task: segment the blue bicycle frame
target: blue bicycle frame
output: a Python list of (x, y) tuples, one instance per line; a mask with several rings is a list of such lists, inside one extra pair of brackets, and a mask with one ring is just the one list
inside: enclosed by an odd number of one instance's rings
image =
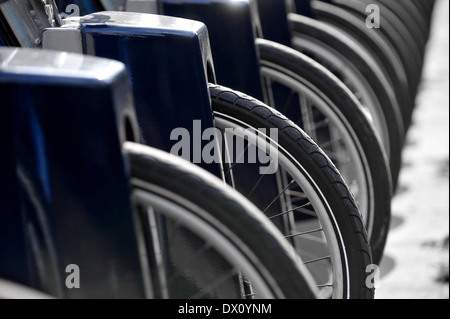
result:
[[(0, 119), (0, 218), (0, 277), (39, 289), (59, 298), (141, 298), (145, 296), (144, 283), (136, 240), (130, 194), (129, 173), (122, 149), (123, 142), (132, 135), (138, 135), (129, 80), (123, 64), (113, 61), (63, 53), (7, 48), (0, 48), (0, 90), (2, 115)], [(74, 263), (81, 269), (82, 289), (66, 289), (66, 267)]]
[[(195, 134), (192, 124), (194, 120), (201, 121), (202, 129), (213, 128), (213, 119), (208, 87), (208, 82), (215, 83), (214, 67), (210, 49), (207, 30), (204, 24), (190, 20), (136, 13), (110, 12), (99, 12), (81, 18), (74, 26), (69, 25), (62, 28), (49, 28), (44, 31), (43, 48), (58, 50), (73, 49), (73, 39), (65, 35), (74, 32), (79, 40), (78, 44), (80, 53), (122, 61), (126, 66), (131, 78), (137, 116), (143, 143), (169, 152), (176, 141), (170, 141), (171, 134), (175, 128), (187, 128), (192, 138)], [(194, 162), (221, 178), (221, 167), (215, 163), (207, 164), (200, 161)], [(206, 145), (208, 141), (202, 141), (200, 148), (195, 148), (191, 144), (191, 154)]]

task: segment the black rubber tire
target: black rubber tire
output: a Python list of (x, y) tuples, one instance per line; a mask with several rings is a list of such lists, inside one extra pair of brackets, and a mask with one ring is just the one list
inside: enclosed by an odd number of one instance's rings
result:
[[(378, 32), (374, 32), (365, 25), (365, 21), (354, 14), (346, 10), (330, 4), (319, 1), (312, 1), (312, 7), (314, 11), (315, 18), (333, 26), (351, 36), (359, 43), (365, 46), (368, 51), (384, 66), (384, 70), (389, 70), (394, 68), (393, 64), (401, 64), (407, 75), (410, 91), (410, 97), (414, 100), (416, 94), (419, 81), (418, 76), (418, 69), (413, 60), (410, 56), (406, 57), (401, 56), (392, 46), (389, 40), (382, 34)], [(409, 67), (412, 63), (413, 67)]]
[[(385, 83), (383, 74), (385, 74), (390, 83), (388, 85), (392, 87), (398, 99), (403, 122), (407, 128), (413, 108), (413, 102), (411, 101), (409, 84), (405, 72), (400, 65), (397, 64), (395, 69), (393, 68), (385, 71), (373, 56), (361, 45), (352, 38), (332, 27), (320, 21), (294, 14), (290, 14), (289, 17), (292, 36), (297, 36), (301, 38), (306, 37), (311, 41), (319, 45), (328, 47), (334, 52), (353, 66), (360, 70), (360, 73), (366, 73), (365, 79), (369, 82), (374, 82)], [(371, 87), (376, 84), (370, 83)], [(380, 87), (380, 83), (376, 86)]]
[(374, 290), (367, 287), (365, 282), (366, 278), (364, 267), (372, 263), (370, 247), (365, 228), (356, 204), (352, 195), (338, 171), (328, 158), (308, 136), (297, 126), (277, 111), (258, 101), (241, 93), (215, 85), (210, 85), (213, 109), (215, 115), (224, 114), (253, 128), (278, 128), (278, 142), (281, 149), (286, 151), (288, 155), (296, 160), (309, 174), (315, 185), (320, 185), (320, 196), (332, 209), (328, 213), (336, 230), (338, 229), (342, 236), (341, 249), (346, 250), (349, 270), (344, 276), (350, 280), (350, 285), (345, 294), (350, 298), (372, 299), (374, 295)]
[(311, 59), (295, 51), (282, 50), (280, 45), (264, 40), (257, 40), (257, 44), (261, 57), (261, 65), (274, 64), (281, 67), (280, 71), (290, 71), (295, 73), (297, 80), (305, 84), (310, 88), (325, 95), (333, 111), (345, 124), (347, 130), (360, 146), (360, 156), (366, 164), (372, 185), (368, 187), (373, 189), (373, 197), (370, 202), (373, 206), (371, 231), (370, 240), (374, 264), (380, 262), (383, 252), (388, 233), (391, 213), (390, 205), (391, 201), (393, 186), (390, 166), (379, 138), (373, 126), (367, 118), (360, 104), (353, 95), (340, 81)]
[[(390, 102), (393, 98), (389, 98), (389, 93), (390, 89), (386, 87), (385, 80), (381, 70), (378, 69), (370, 55), (366, 54), (364, 49), (359, 50), (358, 45), (352, 39), (323, 23), (309, 18), (294, 14), (289, 15), (290, 24), (293, 36), (307, 37), (316, 43), (337, 54), (349, 63), (361, 73), (369, 84), (376, 95), (380, 105), (383, 109), (384, 116), (389, 133), (391, 146), (389, 151), (391, 155), (390, 159), (394, 185), (397, 184), (398, 175), (400, 167), (400, 163), (403, 134), (403, 122), (411, 117), (412, 109), (412, 105), (404, 106), (401, 111), (395, 104)], [(404, 81), (403, 86), (408, 86)], [(402, 87), (403, 90), (408, 88)]]
[[(408, 62), (408, 68), (414, 70), (417, 86), (420, 81), (423, 66), (424, 52), (420, 45), (417, 42), (415, 38), (397, 17), (388, 9), (379, 4), (381, 12), (382, 24), (379, 29), (372, 29), (373, 32), (377, 32), (383, 34), (393, 48), (396, 50), (403, 60)], [(335, 5), (339, 6), (355, 14), (358, 18), (362, 20), (366, 19), (367, 15), (365, 12), (366, 4), (359, 0), (333, 0)]]
[[(399, 17), (403, 22), (411, 31), (415, 35), (419, 36), (421, 42), (425, 45), (428, 39), (429, 32), (429, 28), (426, 22), (422, 18), (422, 16), (417, 16), (408, 12), (398, 1), (384, 0), (378, 0), (377, 2), (381, 3), (387, 7)], [(368, 3), (368, 0), (365, 1)]]
[[(310, 287), (312, 283), (298, 259), (293, 258), (292, 249), (278, 231), (257, 208), (232, 188), (227, 186), (219, 179), (195, 165), (164, 152), (143, 145), (127, 142), (124, 146), (124, 150), (129, 160), (133, 188), (155, 193), (160, 189), (176, 195), (168, 200), (176, 202), (178, 196), (194, 205), (200, 209), (188, 209), (193, 215), (205, 221), (223, 235), (249, 259), (260, 276), (266, 279), (276, 298), (298, 299), (296, 298), (308, 299), (315, 298), (315, 291)], [(149, 189), (145, 185), (157, 186)], [(136, 183), (136, 179), (146, 184)], [(188, 207), (181, 202), (181, 206)]]
[[(413, 63), (409, 66), (417, 69), (418, 78), (419, 77), (423, 62), (423, 54), (416, 40), (410, 32), (392, 12), (385, 7), (382, 7), (380, 3), (380, 12), (382, 20), (382, 24), (379, 29), (374, 29), (371, 31), (383, 33), (391, 42), (391, 45), (396, 49), (403, 58), (410, 57)], [(333, 0), (333, 4), (341, 7), (355, 14), (364, 21), (367, 17), (366, 8), (367, 8), (367, 4), (360, 0)]]
[(430, 31), (430, 27), (432, 12), (433, 12), (434, 2), (433, 0), (397, 0), (408, 13), (418, 19), (419, 23), (422, 25), (428, 26), (428, 31)]
[[(378, 0), (377, 4), (380, 8), (381, 12), (383, 18), (389, 19), (393, 26), (398, 26), (399, 29), (397, 30), (401, 35), (414, 44), (423, 61), (424, 55), (424, 50), (427, 40), (427, 35), (426, 37), (427, 28), (423, 29), (416, 24), (413, 23), (409, 24), (405, 23), (404, 19), (394, 10)], [(371, 3), (367, 0), (359, 0), (367, 5)]]

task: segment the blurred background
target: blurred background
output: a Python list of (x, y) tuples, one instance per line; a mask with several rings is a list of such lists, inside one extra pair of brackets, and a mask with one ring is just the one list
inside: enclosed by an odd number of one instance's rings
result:
[(392, 204), (392, 230), (389, 235), (384, 259), (381, 265), (381, 280), (375, 297), (379, 299), (449, 299), (449, 148), (449, 0), (437, 0), (436, 4), (430, 41), (428, 45), (421, 87), (417, 100), (417, 109), (414, 114), (413, 124), (408, 132), (407, 143), (403, 152), (403, 167), (400, 177), (399, 187)]

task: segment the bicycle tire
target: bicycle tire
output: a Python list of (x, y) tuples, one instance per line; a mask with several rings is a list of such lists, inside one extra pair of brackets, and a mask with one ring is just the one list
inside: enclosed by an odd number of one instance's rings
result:
[(412, 33), (420, 37), (420, 42), (425, 46), (428, 38), (429, 30), (427, 24), (423, 21), (419, 21), (423, 17), (419, 17), (408, 12), (398, 1), (394, 1), (378, 0), (378, 2), (386, 6), (400, 18), (406, 26), (410, 29)]
[[(423, 54), (416, 40), (410, 32), (389, 9), (380, 6), (380, 14), (382, 18), (382, 26), (371, 30), (375, 32), (380, 32), (384, 34), (391, 44), (399, 53), (403, 58), (410, 57), (412, 62), (409, 67), (414, 67), (417, 71), (418, 76), (420, 77), (420, 72), (422, 68)], [(333, 0), (333, 5), (341, 7), (355, 14), (364, 22), (367, 17), (366, 11), (367, 6), (365, 3), (359, 0)]]
[[(396, 107), (396, 103), (390, 103), (389, 93), (386, 93), (385, 78), (375, 64), (369, 53), (365, 52), (364, 48), (358, 49), (358, 44), (338, 31), (319, 21), (291, 13), (289, 17), (293, 37), (292, 44), (294, 48), (310, 56), (321, 64), (330, 68), (333, 73), (343, 80), (356, 95), (362, 95), (361, 99), (362, 104), (369, 107), (369, 111), (374, 119), (375, 126), (382, 140), (391, 163), (394, 185), (398, 182), (399, 162), (395, 163), (398, 158), (402, 144), (402, 130), (398, 129), (411, 117), (412, 107), (409, 102), (400, 109)], [(407, 90), (407, 80), (403, 79), (402, 90)]]
[(386, 71), (392, 69), (394, 64), (401, 65), (407, 75), (410, 91), (411, 100), (414, 100), (417, 90), (419, 81), (417, 68), (409, 66), (415, 63), (409, 56), (405, 58), (399, 54), (391, 44), (389, 40), (383, 34), (376, 32), (372, 32), (372, 29), (368, 29), (364, 21), (353, 14), (339, 7), (319, 1), (313, 1), (311, 5), (316, 19), (324, 22), (336, 28), (352, 37), (359, 43), (365, 46), (369, 52), (373, 52), (373, 56), (380, 61)]
[[(388, 20), (392, 26), (396, 28), (396, 30), (411, 46), (419, 55), (421, 59), (421, 65), (424, 58), (426, 41), (426, 37), (423, 36), (423, 31), (414, 24), (410, 25), (406, 24), (402, 18), (393, 10), (388, 6), (381, 2), (377, 2), (384, 19)], [(371, 4), (366, 0), (359, 0), (364, 4)]]
[[(230, 245), (238, 254), (251, 269), (247, 276), (261, 279), (273, 297), (292, 299), (303, 298), (307, 299), (315, 297), (308, 274), (295, 257), (291, 248), (272, 224), (267, 221), (263, 214), (259, 211), (241, 195), (226, 185), (220, 180), (198, 167), (175, 156), (140, 144), (126, 142), (123, 147), (130, 165), (132, 190), (134, 198), (147, 195), (151, 195), (166, 201), (177, 208), (171, 214), (160, 211), (163, 216), (173, 218), (176, 224), (182, 224), (195, 232), (203, 223), (207, 229)], [(205, 232), (197, 235), (204, 236), (206, 243), (212, 247), (220, 246), (220, 241)], [(187, 237), (182, 240), (174, 239), (174, 243), (181, 246), (172, 245), (178, 255), (187, 247), (184, 243)], [(199, 277), (197, 284), (210, 284)], [(199, 225), (188, 225), (196, 221)], [(195, 255), (195, 260), (202, 259)], [(195, 274), (189, 279), (194, 280)], [(154, 200), (155, 205), (160, 202)], [(196, 271), (189, 268), (187, 271)], [(202, 265), (197, 263), (197, 268)]]
[[(359, 183), (352, 183), (349, 177), (346, 181), (355, 186), (361, 191), (368, 191), (368, 206), (358, 201), (368, 231), (372, 249), (373, 260), (376, 264), (381, 260), (389, 228), (390, 212), (390, 205), (393, 187), (391, 170), (389, 168), (389, 163), (380, 140), (362, 108), (351, 93), (334, 77), (310, 59), (294, 51), (280, 50), (280, 46), (269, 41), (258, 40), (257, 45), (261, 55), (261, 65), (270, 68), (274, 68), (278, 71), (306, 85), (318, 95), (323, 94), (326, 98), (326, 108), (331, 109), (323, 111), (337, 114), (338, 120), (333, 120), (342, 122), (345, 128), (340, 129), (350, 133), (350, 137), (345, 144), (351, 143), (356, 145), (358, 156), (350, 152), (350, 146), (345, 152), (347, 156), (352, 157), (351, 166), (357, 166), (360, 160), (365, 168), (357, 173), (361, 179), (364, 174), (365, 180), (358, 179)], [(335, 165), (347, 177), (344, 168), (340, 166), (339, 161), (335, 161)], [(369, 183), (365, 189), (360, 184)], [(331, 116), (326, 115), (332, 123)], [(292, 121), (294, 117), (288, 116)], [(330, 154), (332, 161), (334, 155)], [(324, 149), (327, 154), (327, 148)]]
[[(365, 284), (365, 277), (364, 268), (372, 262), (370, 247), (365, 228), (356, 204), (352, 195), (338, 171), (329, 159), (305, 133), (292, 122), (277, 111), (258, 101), (241, 93), (216, 85), (210, 85), (210, 89), (214, 114), (216, 121), (220, 119), (247, 128), (276, 128), (279, 132), (278, 147), (280, 158), (284, 156), (290, 163), (284, 166), (292, 165), (293, 169), (308, 180), (301, 187), (310, 187), (313, 194), (308, 200), (313, 201), (312, 197), (316, 195), (315, 202), (324, 209), (321, 222), (326, 231), (333, 233), (339, 247), (335, 257), (343, 264), (337, 265), (343, 271), (342, 278), (337, 279), (343, 281), (342, 294), (336, 298), (373, 298), (375, 292)], [(266, 204), (259, 201), (262, 199), (273, 203), (272, 198), (267, 198), (266, 187), (259, 197), (246, 196), (263, 211), (267, 212)], [(236, 184), (243, 183), (236, 189), (245, 194), (253, 187), (252, 194), (254, 189), (253, 183), (244, 186), (246, 179), (239, 174), (235, 179)]]
[(429, 35), (431, 19), (431, 17), (434, 5), (434, 1), (412, 1), (398, 0), (399, 3), (403, 8), (406, 11), (412, 16), (417, 19), (419, 24), (426, 27)]
[[(373, 72), (377, 73), (382, 72), (389, 82), (389, 85), (393, 87), (395, 93), (398, 98), (403, 117), (404, 124), (407, 124), (413, 107), (410, 97), (410, 89), (406, 73), (400, 63), (396, 64), (392, 63), (392, 67), (388, 70), (362, 45), (346, 34), (320, 21), (295, 14), (290, 14), (288, 17), (293, 35), (308, 37), (310, 43), (315, 42), (319, 42), (321, 46), (331, 46), (335, 54), (340, 55), (340, 60), (344, 59), (349, 63), (354, 64), (357, 69), (363, 68), (364, 71), (368, 68), (374, 69), (365, 72)], [(384, 76), (371, 75), (367, 75), (366, 79), (361, 82), (367, 82), (374, 77), (380, 77), (382, 81)]]

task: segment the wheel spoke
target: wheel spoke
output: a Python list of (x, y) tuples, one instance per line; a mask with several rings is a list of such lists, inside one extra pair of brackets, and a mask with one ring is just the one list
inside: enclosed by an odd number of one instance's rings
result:
[(249, 143), (245, 148), (239, 155), (236, 159), (235, 163), (233, 163), (229, 166), (227, 170), (223, 169), (224, 173), (225, 176), (229, 176), (227, 175), (231, 174), (233, 167), (240, 163), (239, 162), (239, 161), (248, 149), (250, 145)]
[(318, 228), (320, 229), (316, 229), (309, 231), (307, 231), (303, 232), (290, 235), (285, 236), (285, 238), (291, 238), (303, 236), (310, 234), (316, 233), (318, 232), (322, 232), (323, 230), (323, 228)]
[(321, 288), (333, 287), (333, 284), (324, 284), (320, 285), (316, 285), (316, 287)]
[(304, 205), (293, 208), (283, 212), (269, 217), (269, 219), (271, 219), (282, 216), (289, 213), (296, 211), (305, 207), (311, 204), (309, 203), (311, 202), (309, 202)]
[(312, 260), (304, 262), (304, 265), (306, 265), (319, 262), (324, 260), (331, 259), (331, 257), (329, 256), (324, 256), (326, 257), (319, 258)]
[(260, 184), (263, 179), (266, 175), (267, 174), (261, 174), (261, 175), (258, 180), (255, 184), (252, 189), (247, 196), (247, 198), (250, 198), (251, 194), (252, 196), (254, 192)]
[(263, 211), (264, 213), (279, 199), (289, 188), (289, 187), (295, 183), (295, 180), (292, 180), (277, 196)]

